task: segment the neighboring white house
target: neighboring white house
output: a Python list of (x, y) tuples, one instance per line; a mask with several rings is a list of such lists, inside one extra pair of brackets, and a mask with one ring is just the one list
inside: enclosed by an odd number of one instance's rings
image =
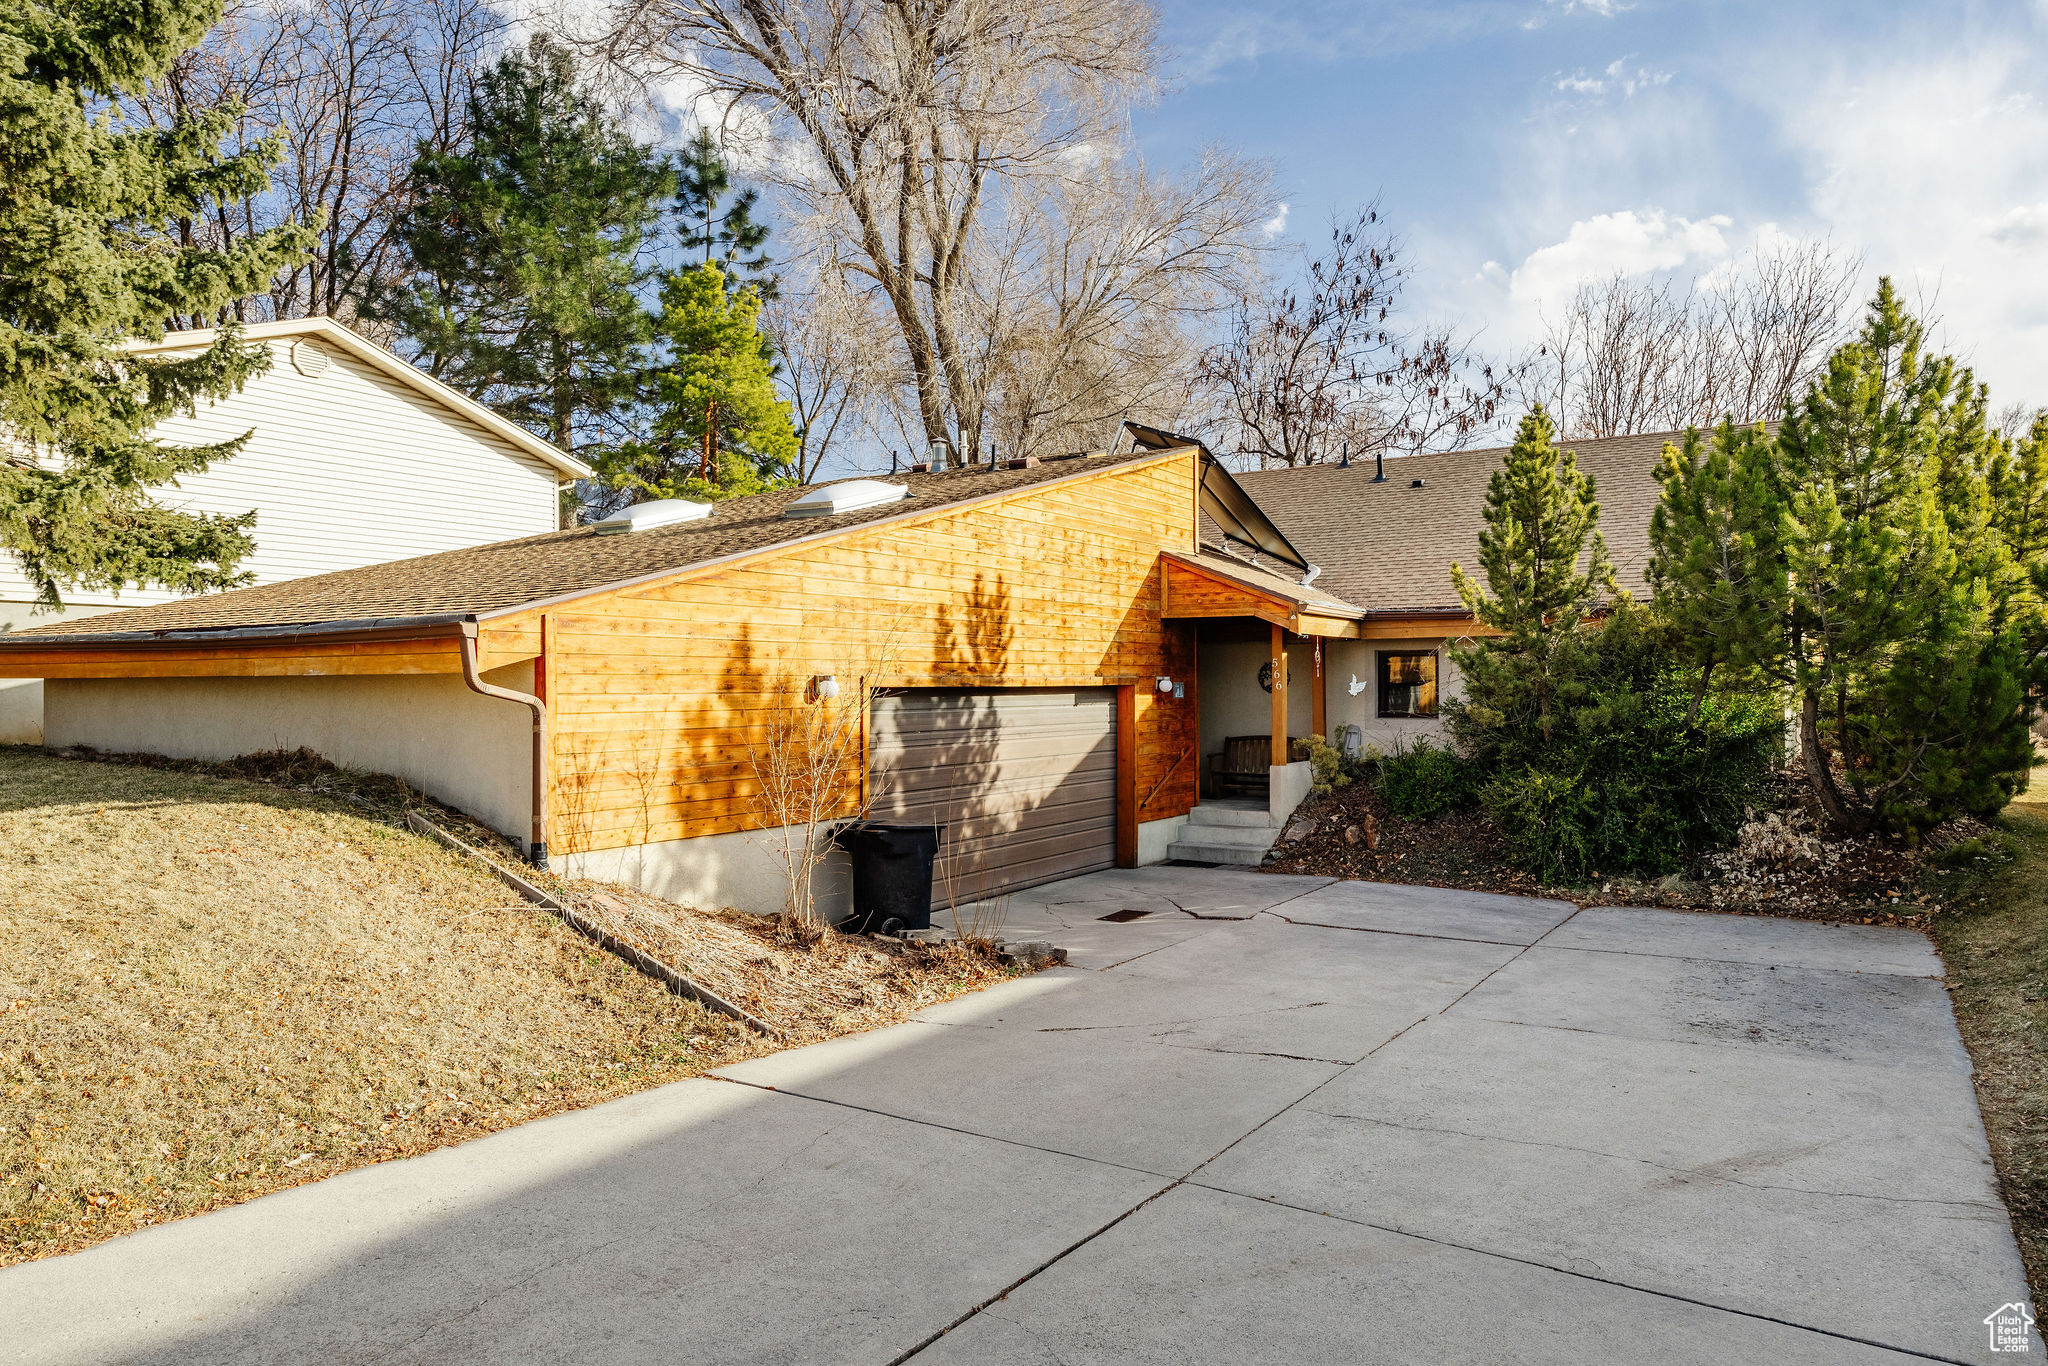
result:
[[(197, 512), (235, 514), (256, 511), (255, 550), (242, 564), (263, 584), (554, 531), (558, 527), (561, 486), (590, 472), (560, 451), (326, 317), (249, 326), (244, 334), (270, 348), (272, 365), (236, 394), (160, 425), (155, 435), (176, 444), (200, 444), (253, 432), (240, 454), (157, 492), (163, 504)], [(177, 595), (134, 587), (119, 593), (65, 591), (62, 611), (37, 609), (33, 588), (11, 556), (0, 550), (0, 632), (169, 600)], [(42, 683), (0, 678), (0, 743), (38, 743), (42, 734)], [(212, 331), (187, 331), (138, 349), (159, 353), (197, 350), (215, 340)]]

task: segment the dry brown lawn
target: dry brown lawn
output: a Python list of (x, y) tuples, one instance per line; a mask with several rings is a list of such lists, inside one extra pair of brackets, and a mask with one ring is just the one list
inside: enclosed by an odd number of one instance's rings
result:
[[(285, 786), (192, 772), (53, 758), (31, 749), (0, 748), (0, 1265), (72, 1250), (107, 1237), (679, 1078), (780, 1046), (667, 991), (529, 906), (471, 862), (393, 824), (396, 815), (348, 784)], [(882, 946), (744, 917), (703, 917), (635, 896), (618, 903), (676, 955), (696, 954), (789, 1040), (820, 1038), (899, 1019), (917, 1007), (1002, 978), (1011, 970), (972, 950)]]
[(2029, 791), (2011, 805), (2001, 823), (2013, 860), (1970, 898), (1935, 919), (1933, 928), (1941, 949), (1961, 1031), (1976, 1068), (1976, 1088), (2004, 1194), (2037, 1302), (2048, 1299), (2048, 764), (2034, 769)]

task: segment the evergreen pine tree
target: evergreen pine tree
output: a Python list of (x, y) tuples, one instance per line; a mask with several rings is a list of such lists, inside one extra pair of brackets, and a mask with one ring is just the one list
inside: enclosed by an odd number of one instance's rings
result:
[(2009, 445), (2000, 441), (1986, 468), (1985, 479), (1990, 499), (1992, 523), (2012, 558), (2014, 573), (1993, 603), (1998, 622), (2015, 635), (2027, 686), (2029, 720), (2048, 708), (2048, 412), (2037, 416), (2027, 433)]
[(693, 136), (680, 157), (678, 188), (674, 205), (679, 241), (685, 257), (723, 266), (728, 289), (750, 283), (763, 301), (776, 298), (780, 286), (765, 248), (771, 230), (753, 217), (760, 201), (757, 189), (749, 187), (735, 190), (729, 163), (709, 130), (701, 127)]
[(63, 585), (109, 590), (136, 583), (194, 592), (244, 582), (236, 563), (251, 549), (253, 516), (211, 516), (174, 511), (156, 502), (149, 491), (235, 454), (245, 437), (199, 447), (172, 447), (147, 436), (161, 419), (232, 392), (269, 361), (230, 326), (197, 356), (167, 358), (123, 352), (124, 340), (160, 338), (167, 318), (196, 314), (232, 321), (235, 304), (258, 291), (311, 239), (302, 227), (283, 227), (216, 250), (182, 245), (176, 229), (217, 205), (262, 192), (282, 146), (274, 137), (230, 156), (218, 150), (233, 126), (233, 109), (185, 110), (170, 127), (141, 127), (120, 115), (120, 100), (148, 87), (219, 18), (219, 0), (76, 1), (21, 0), (0, 12), (0, 485), (0, 545), (19, 561), (44, 604), (58, 606)]
[(1777, 483), (1772, 437), (1760, 427), (1739, 427), (1725, 420), (1708, 442), (1695, 430), (1686, 432), (1682, 444), (1665, 446), (1658, 474), (1664, 490), (1651, 520), (1649, 577), (1655, 616), (1671, 628), (1670, 641), (1680, 663), (1691, 667), (1695, 681), (1688, 717), (1696, 717), (1720, 668), (1750, 674), (1772, 653), (1777, 607), (1787, 590), (1778, 539), (1783, 501)]
[(1558, 652), (1576, 633), (1603, 593), (1616, 593), (1612, 567), (1597, 525), (1599, 513), (1593, 478), (1578, 471), (1573, 453), (1556, 448), (1551, 419), (1540, 405), (1522, 420), (1514, 443), (1490, 481), (1479, 542), (1483, 587), (1458, 564), (1452, 570), (1454, 584), (1469, 612), (1500, 636), (1453, 652), (1473, 699), (1465, 710), (1475, 741), (1489, 728), (1529, 716), (1545, 740), (1553, 733), (1559, 696)]
[(665, 159), (637, 143), (578, 84), (573, 60), (566, 50), (540, 35), (523, 51), (508, 52), (480, 81), (468, 100), (469, 144), (444, 154), (422, 144), (412, 172), (415, 201), (401, 217), (395, 233), (415, 272), (407, 287), (376, 306), (418, 346), (422, 367), (569, 452), (609, 445), (622, 414), (640, 398), (654, 325), (638, 293), (654, 274), (648, 247), (675, 178)]
[(729, 289), (722, 268), (713, 262), (673, 274), (664, 282), (661, 333), (671, 354), (656, 378), (659, 405), (650, 444), (631, 443), (605, 458), (599, 466), (600, 479), (611, 487), (651, 497), (722, 498), (757, 492), (789, 481), (798, 446), (787, 407), (774, 390), (772, 348), (757, 327), (761, 301), (751, 286)]
[(1771, 441), (1724, 426), (1708, 453), (1693, 439), (1666, 454), (1664, 497), (1652, 529), (1656, 611), (1701, 673), (1719, 661), (1755, 670), (1769, 685), (1784, 689), (1797, 711), (1801, 764), (1824, 811), (1842, 829), (1915, 831), (1965, 811), (1988, 816), (2024, 783), (2029, 759), (2028, 628), (2035, 594), (2024, 547), (2040, 516), (2025, 459), (2007, 451), (1985, 423), (1986, 393), (1950, 358), (1926, 353), (1922, 329), (1884, 279), (1857, 339), (1840, 348)]

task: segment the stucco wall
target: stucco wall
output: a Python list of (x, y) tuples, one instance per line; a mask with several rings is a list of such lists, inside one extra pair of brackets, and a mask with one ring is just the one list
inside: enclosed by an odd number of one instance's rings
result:
[[(43, 738), (43, 680), (0, 678), (0, 744), (40, 744)], [(0, 600), (0, 633), (23, 630), (72, 618), (102, 614), (117, 609), (98, 606), (61, 608), (55, 611), (39, 610), (33, 602)]]
[[(338, 764), (398, 776), (516, 840), (527, 838), (530, 818), (531, 718), (526, 707), (472, 693), (457, 675), (49, 680), (44, 684), (45, 742), (53, 748), (79, 744), (110, 752), (143, 752), (214, 761), (265, 750), (307, 747)], [(532, 665), (528, 663), (488, 672), (487, 681), (525, 692), (532, 687)]]
[[(1342, 726), (1358, 724), (1365, 744), (1389, 754), (1424, 737), (1441, 741), (1445, 731), (1441, 720), (1378, 717), (1377, 653), (1434, 649), (1438, 654), (1439, 705), (1462, 693), (1462, 684), (1443, 639), (1362, 640), (1323, 639), (1328, 738), (1335, 743)], [(1203, 624), (1197, 646), (1201, 745), (1206, 783), (1208, 757), (1220, 751), (1228, 736), (1267, 734), (1271, 726), (1270, 697), (1258, 684), (1259, 670), (1270, 656), (1270, 639), (1263, 625), (1220, 621)], [(1288, 734), (1294, 738), (1310, 734), (1313, 714), (1312, 639), (1289, 638)]]
[[(1258, 683), (1260, 670), (1270, 657), (1270, 636), (1264, 624), (1204, 623), (1197, 644), (1199, 709), (1205, 781), (1208, 757), (1220, 752), (1226, 739), (1236, 736), (1269, 734), (1271, 723), (1271, 697)], [(1304, 737), (1311, 733), (1313, 721), (1313, 639), (1289, 637), (1285, 645), (1288, 659), (1288, 736)], [(1332, 647), (1348, 643), (1324, 639), (1326, 682), (1331, 686), (1329, 724), (1336, 725), (1335, 698), (1342, 693), (1342, 682), (1329, 673), (1338, 666)]]
[[(1390, 754), (1424, 737), (1440, 742), (1445, 732), (1441, 719), (1379, 718), (1377, 654), (1383, 652), (1434, 650), (1438, 653), (1438, 707), (1462, 693), (1462, 681), (1449, 657), (1446, 641), (1439, 639), (1383, 640), (1337, 640), (1328, 642), (1326, 661), (1329, 687), (1326, 718), (1334, 737), (1344, 724), (1359, 724), (1366, 744)], [(1355, 696), (1350, 690), (1354, 682), (1363, 686)]]

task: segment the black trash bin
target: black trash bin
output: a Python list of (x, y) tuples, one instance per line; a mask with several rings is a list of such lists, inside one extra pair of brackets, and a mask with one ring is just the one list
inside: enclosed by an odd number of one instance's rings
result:
[(898, 825), (862, 822), (841, 827), (834, 840), (851, 854), (854, 916), (840, 927), (844, 932), (897, 934), (931, 927), (931, 902), (935, 859), (944, 831), (944, 825)]

